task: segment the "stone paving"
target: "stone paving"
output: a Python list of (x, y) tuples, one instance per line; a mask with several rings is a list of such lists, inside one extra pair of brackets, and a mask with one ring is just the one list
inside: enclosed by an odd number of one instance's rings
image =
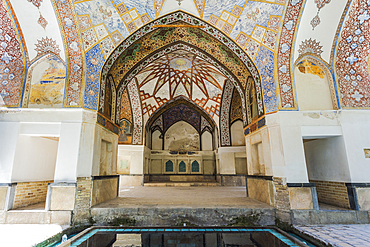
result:
[(349, 225), (322, 225), (300, 226), (293, 226), (298, 230), (319, 240), (327, 244), (337, 247), (370, 247), (370, 224), (353, 224)]
[(246, 197), (246, 191), (245, 187), (164, 187), (141, 187), (121, 187), (119, 193), (119, 197), (97, 205), (93, 207), (106, 208), (127, 208), (138, 207), (143, 208), (147, 207), (166, 208), (197, 208), (201, 207), (216, 208), (224, 207), (225, 208), (238, 208), (273, 209), (273, 207), (267, 204), (251, 198)]

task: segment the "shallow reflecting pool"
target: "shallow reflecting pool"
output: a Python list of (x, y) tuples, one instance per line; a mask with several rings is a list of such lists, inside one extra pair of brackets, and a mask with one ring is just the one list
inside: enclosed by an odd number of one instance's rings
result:
[(153, 247), (201, 247), (274, 247), (297, 246), (307, 246), (298, 240), (274, 228), (165, 228), (101, 228), (91, 228), (78, 235), (59, 246), (104, 247), (148, 246)]

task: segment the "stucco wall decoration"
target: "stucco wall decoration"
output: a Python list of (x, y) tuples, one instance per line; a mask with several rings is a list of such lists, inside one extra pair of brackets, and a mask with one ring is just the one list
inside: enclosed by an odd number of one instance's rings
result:
[(280, 97), (280, 106), (278, 107), (288, 110), (294, 110), (298, 108), (296, 106), (294, 89), (292, 84), (293, 80), (292, 73), (292, 63), (291, 59), (293, 51), (293, 44), (296, 31), (305, 0), (290, 0), (287, 6), (286, 11), (284, 18), (283, 24), (280, 35), (280, 39), (278, 47), (278, 52), (276, 61), (277, 63), (277, 74)]
[(21, 89), (25, 76), (25, 71), (27, 64), (26, 50), (23, 45), (24, 41), (20, 40), (23, 36), (18, 30), (19, 26), (16, 19), (15, 21), (10, 13), (11, 13), (15, 16), (8, 1), (0, 1), (0, 106), (17, 107), (20, 105), (21, 93)]
[(53, 0), (54, 7), (58, 17), (59, 22), (63, 35), (65, 43), (66, 60), (67, 70), (66, 91), (64, 103), (64, 106), (69, 107), (81, 107), (82, 103), (83, 83), (83, 65), (82, 61), (83, 57), (83, 53), (79, 36), (79, 30), (77, 26), (76, 19), (74, 12), (73, 7), (69, 1), (65, 1)]
[(341, 95), (341, 100), (343, 108), (349, 108), (370, 107), (370, 89), (369, 66), (370, 34), (370, 1), (362, 0), (354, 0), (351, 7), (340, 35), (340, 37), (336, 54), (335, 69)]
[[(142, 137), (143, 129), (143, 120), (142, 115), (140, 98), (139, 96), (137, 83), (136, 82), (134, 78), (127, 86), (127, 89), (130, 97), (132, 113), (133, 113), (133, 129), (132, 144), (142, 144), (142, 140), (143, 136)], [(120, 100), (121, 96), (122, 95), (118, 95)]]

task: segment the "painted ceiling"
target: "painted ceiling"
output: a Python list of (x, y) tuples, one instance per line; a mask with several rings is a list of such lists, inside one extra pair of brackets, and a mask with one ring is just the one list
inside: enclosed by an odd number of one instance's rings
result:
[(227, 77), (221, 73), (218, 69), (198, 56), (184, 50), (176, 50), (159, 58), (140, 71), (135, 77), (139, 86), (140, 95), (143, 108), (143, 115), (147, 114), (150, 116), (158, 107), (171, 100), (179, 96), (183, 96), (193, 101), (204, 109), (213, 117), (214, 114), (219, 115), (220, 105), (223, 86)]
[[(258, 1), (236, 0), (78, 0), (71, 1), (57, 0), (0, 0), (0, 105), (12, 107), (28, 106), (23, 101), (33, 97), (23, 97), (24, 93), (33, 93), (32, 88), (26, 92), (26, 85), (32, 81), (32, 68), (38, 64), (43, 64), (46, 55), (51, 54), (66, 66), (64, 90), (60, 90), (63, 100), (62, 107), (82, 107), (94, 110), (98, 109), (100, 74), (103, 66), (114, 49), (134, 32), (140, 32), (145, 25), (174, 11), (180, 10), (200, 18), (227, 36), (246, 52), (256, 66), (261, 77), (265, 113), (272, 112), (280, 109), (293, 110), (300, 109), (295, 98), (293, 67), (296, 60), (306, 54), (312, 55), (325, 65), (332, 75), (340, 104), (339, 108), (370, 108), (369, 78), (370, 2), (366, 0), (314, 0), (280, 0)], [(209, 98), (209, 90), (202, 90), (200, 76), (188, 83), (192, 89), (187, 91), (186, 83), (176, 83), (176, 88), (168, 97), (173, 97), (176, 93), (193, 97), (193, 88), (198, 87), (203, 94)], [(180, 78), (188, 78), (187, 73), (175, 72), (175, 79), (167, 79), (167, 83)], [(154, 73), (164, 69), (154, 64), (148, 70)], [(149, 81), (140, 86), (140, 91), (145, 91), (150, 85)], [(198, 64), (199, 71), (202, 71), (203, 65)]]

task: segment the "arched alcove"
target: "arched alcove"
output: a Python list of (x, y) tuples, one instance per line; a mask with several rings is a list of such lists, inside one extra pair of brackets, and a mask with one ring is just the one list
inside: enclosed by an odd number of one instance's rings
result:
[(23, 101), (23, 107), (36, 108), (59, 108), (63, 106), (64, 93), (65, 89), (66, 79), (66, 67), (64, 62), (60, 58), (53, 54), (48, 54), (38, 59), (31, 65), (27, 75), (27, 80), (25, 86), (24, 96)]
[(311, 110), (329, 110), (338, 109), (337, 97), (332, 76), (330, 71), (325, 64), (315, 57), (306, 55), (301, 57), (295, 62), (294, 69), (294, 77), (297, 96), (298, 106), (300, 111)]
[(200, 151), (200, 137), (198, 132), (193, 126), (188, 123), (184, 121), (180, 121), (175, 123), (168, 129), (164, 135), (164, 150), (175, 151), (187, 152), (192, 151)]

